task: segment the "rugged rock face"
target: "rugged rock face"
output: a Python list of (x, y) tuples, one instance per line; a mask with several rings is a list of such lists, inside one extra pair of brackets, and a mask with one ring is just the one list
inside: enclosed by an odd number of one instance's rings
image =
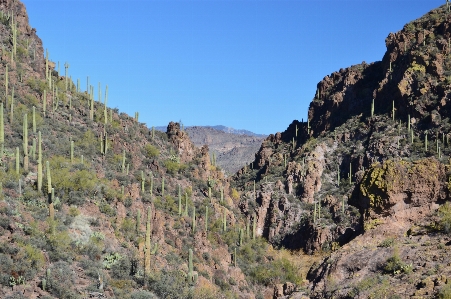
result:
[[(311, 298), (368, 298), (370, 294), (376, 299), (393, 294), (416, 296), (435, 295), (444, 290), (446, 278), (432, 275), (429, 267), (437, 267), (446, 255), (445, 247), (448, 237), (441, 234), (437, 212), (449, 198), (449, 168), (451, 124), (449, 120), (451, 90), (449, 76), (451, 65), (449, 42), (451, 38), (451, 16), (443, 6), (408, 24), (399, 32), (389, 34), (386, 40), (387, 51), (380, 62), (358, 64), (331, 74), (318, 83), (316, 95), (310, 105), (308, 122), (294, 121), (285, 132), (270, 135), (263, 143), (254, 161), (239, 171), (232, 179), (232, 187), (244, 192), (240, 207), (245, 214), (257, 214), (259, 231), (274, 245), (329, 255), (323, 262), (311, 268), (309, 274)], [(257, 187), (257, 205), (250, 203), (254, 180)], [(276, 205), (285, 207), (285, 202), (289, 202), (289, 210), (275, 209)], [(417, 242), (429, 249), (409, 246)], [(446, 266), (446, 277), (451, 271)]]
[(185, 163), (192, 160), (195, 154), (195, 148), (188, 135), (186, 132), (180, 130), (180, 123), (170, 122), (167, 127), (167, 134), (170, 142), (174, 145), (178, 154), (181, 163)]

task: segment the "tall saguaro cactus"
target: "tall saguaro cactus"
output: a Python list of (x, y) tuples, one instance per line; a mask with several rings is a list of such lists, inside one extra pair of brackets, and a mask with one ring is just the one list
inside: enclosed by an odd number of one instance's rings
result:
[(189, 249), (189, 255), (188, 272), (187, 277), (188, 283), (196, 283), (198, 278), (198, 274), (193, 272), (193, 253), (192, 249)]
[(65, 69), (65, 89), (67, 92), (68, 88), (68, 69), (70, 66), (66, 61), (64, 65)]
[(152, 215), (151, 211), (151, 207), (149, 205), (147, 212), (146, 234), (145, 243), (145, 273), (147, 277), (150, 274), (151, 270), (150, 255), (155, 254), (158, 248), (158, 243), (155, 243), (153, 250), (151, 247), (151, 233), (152, 229), (151, 222)]
[(29, 166), (28, 146), (28, 124), (27, 115), (25, 112), (23, 119), (23, 143), (24, 159), (23, 164), (25, 173), (26, 172), (28, 172)]
[(10, 124), (14, 123), (13, 122), (14, 108), (14, 85), (12, 88), (11, 100), (10, 111)]
[(43, 175), (42, 164), (42, 144), (41, 133), (39, 130), (38, 135), (38, 162), (37, 169), (38, 167), (37, 180), (38, 180), (37, 187), (39, 192), (43, 191), (42, 190)]
[(125, 153), (125, 149), (123, 150), (122, 163), (122, 173), (125, 173), (125, 160), (126, 158)]
[(19, 157), (20, 153), (19, 155), (20, 151), (19, 153), (19, 147), (16, 147), (15, 162), (15, 171), (18, 176), (20, 172), (20, 159)]
[(51, 175), (49, 161), (46, 161), (47, 182), (47, 190), (49, 209), (49, 216), (51, 220), (54, 220), (54, 208), (52, 192), (54, 195), (54, 189), (52, 188), (51, 179)]
[(182, 186), (178, 185), (178, 215), (181, 216), (182, 212), (181, 194), (181, 187)]
[(374, 98), (372, 99), (371, 112), (371, 117), (375, 116), (374, 115)]

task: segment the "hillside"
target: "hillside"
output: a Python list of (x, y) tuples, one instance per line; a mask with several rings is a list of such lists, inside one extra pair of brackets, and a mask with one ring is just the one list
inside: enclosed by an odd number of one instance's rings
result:
[[(213, 152), (218, 166), (228, 174), (236, 173), (241, 167), (254, 159), (256, 153), (265, 137), (257, 135), (245, 130), (234, 130), (230, 132), (226, 132), (217, 127), (193, 126), (185, 128), (185, 130), (194, 144), (199, 147), (207, 144), (213, 158)], [(241, 134), (242, 131), (246, 133)], [(223, 129), (227, 129), (225, 126)], [(253, 134), (254, 136), (248, 135)]]
[(98, 92), (91, 86), (84, 91), (70, 76), (70, 67), (64, 63), (64, 76), (55, 69), (56, 63), (51, 61), (51, 49), (45, 51), (35, 29), (30, 27), (24, 5), (18, 0), (1, 0), (0, 5), (0, 36), (3, 46), (0, 58), (0, 68), (2, 103), (0, 107), (0, 189), (0, 298), (266, 298), (273, 297), (275, 283), (286, 283), (292, 293), (295, 283), (301, 285), (313, 260), (305, 254), (273, 249), (254, 229), (254, 218), (244, 217), (238, 209), (239, 193), (229, 185), (221, 170), (210, 162), (209, 147), (196, 148), (178, 123), (169, 123), (165, 132), (151, 130), (132, 117), (107, 106), (108, 92), (96, 99)]
[(450, 206), (450, 133), (451, 17), (448, 6), (444, 5), (409, 23), (399, 32), (389, 34), (386, 40), (387, 50), (381, 61), (351, 66), (328, 75), (317, 86), (317, 91), (310, 105), (307, 122), (293, 121), (284, 132), (270, 135), (263, 143), (254, 161), (245, 166), (232, 178), (231, 186), (241, 192), (240, 209), (246, 215), (257, 215), (257, 232), (275, 246), (281, 246), (295, 250), (301, 249), (310, 254), (320, 253), (327, 256), (310, 269), (308, 274), (310, 298), (449, 298), (451, 292), (449, 256)]
[[(149, 128), (136, 119), (107, 106), (108, 93), (95, 99), (96, 92), (92, 86), (84, 90), (66, 74), (59, 74), (34, 29), (29, 26), (25, 6), (17, 0), (0, 0), (0, 38), (3, 45), (0, 58), (0, 91), (3, 100), (0, 111), (0, 298), (259, 298), (449, 298), (451, 294), (451, 267), (449, 256), (451, 222), (450, 175), (451, 14), (446, 4), (404, 26), (400, 32), (389, 34), (386, 40), (387, 50), (381, 61), (356, 65), (332, 73), (319, 82), (309, 109), (307, 122), (293, 121), (284, 132), (272, 134), (263, 141), (252, 160), (227, 179), (208, 146), (196, 147), (180, 123), (170, 122), (163, 133)], [(227, 136), (215, 134), (211, 144), (227, 144)], [(257, 143), (256, 137), (249, 137), (248, 143)]]

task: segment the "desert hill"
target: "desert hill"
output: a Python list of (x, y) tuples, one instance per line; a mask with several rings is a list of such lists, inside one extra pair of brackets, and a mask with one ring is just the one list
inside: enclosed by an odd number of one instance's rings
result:
[[(351, 66), (328, 75), (320, 82), (310, 105), (307, 122), (293, 121), (284, 132), (272, 134), (264, 139), (252, 160), (227, 179), (208, 146), (197, 147), (179, 123), (170, 122), (164, 132), (148, 128), (134, 118), (107, 106), (108, 95), (96, 100), (93, 86), (84, 90), (66, 74), (59, 74), (34, 29), (29, 26), (25, 6), (17, 0), (1, 0), (0, 5), (0, 37), (2, 41), (0, 68), (2, 102), (0, 108), (0, 298), (7, 298), (403, 298), (449, 298), (451, 293), (449, 253), (451, 220), (450, 191), (450, 66), (451, 14), (446, 4), (409, 23), (399, 32), (389, 34), (386, 40), (387, 50), (380, 61)], [(227, 144), (226, 137), (215, 133), (211, 144)], [(256, 143), (258, 137), (246, 137), (249, 143)]]
[(0, 298), (267, 298), (273, 296), (274, 282), (289, 283), (291, 290), (303, 281), (308, 269), (308, 263), (296, 266), (308, 257), (302, 254), (294, 255), (285, 250), (276, 250), (257, 234), (252, 219), (243, 217), (237, 206), (239, 193), (231, 188), (221, 169), (212, 164), (208, 146), (196, 147), (178, 123), (169, 123), (164, 133), (150, 129), (135, 118), (108, 107), (108, 92), (98, 98), (93, 86), (82, 91), (78, 82), (70, 78), (70, 66), (60, 75), (51, 59), (51, 49), (44, 50), (35, 29), (30, 27), (25, 6), (17, 0), (2, 0), (0, 4), (0, 37), (3, 45), (0, 57), (0, 93), (2, 97), (0, 108)]

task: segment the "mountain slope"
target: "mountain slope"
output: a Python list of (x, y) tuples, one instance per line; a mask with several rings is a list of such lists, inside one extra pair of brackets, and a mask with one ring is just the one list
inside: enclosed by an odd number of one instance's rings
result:
[(294, 121), (284, 133), (271, 134), (263, 143), (254, 161), (243, 168), (232, 178), (231, 185), (241, 192), (240, 208), (245, 215), (257, 215), (257, 232), (275, 245), (304, 250), (309, 253), (325, 253), (329, 256), (309, 270), (310, 296), (314, 298), (385, 298), (389, 296), (424, 296), (428, 298), (450, 293), (447, 276), (451, 275), (451, 267), (444, 265), (448, 244), (449, 207), (446, 203), (450, 198), (449, 178), (450, 134), (449, 104), (451, 64), (449, 41), (451, 37), (451, 15), (445, 5), (406, 25), (400, 32), (389, 34), (386, 40), (387, 50), (381, 62), (363, 63), (330, 74), (318, 83), (316, 94), (310, 105), (308, 123)]
[(252, 231), (252, 218), (244, 218), (237, 208), (237, 191), (230, 187), (221, 170), (211, 164), (208, 147), (196, 148), (179, 124), (170, 122), (165, 133), (151, 130), (128, 115), (105, 106), (106, 99), (94, 99), (94, 89), (83, 91), (73, 82), (55, 71), (55, 65), (44, 52), (41, 41), (29, 25), (25, 6), (18, 0), (0, 0), (0, 38), (3, 45), (0, 67), (2, 104), (0, 111), (0, 189), (0, 298), (267, 298), (272, 296), (274, 284), (290, 281), (301, 283), (311, 261), (303, 255), (296, 256), (286, 251), (277, 251)]

